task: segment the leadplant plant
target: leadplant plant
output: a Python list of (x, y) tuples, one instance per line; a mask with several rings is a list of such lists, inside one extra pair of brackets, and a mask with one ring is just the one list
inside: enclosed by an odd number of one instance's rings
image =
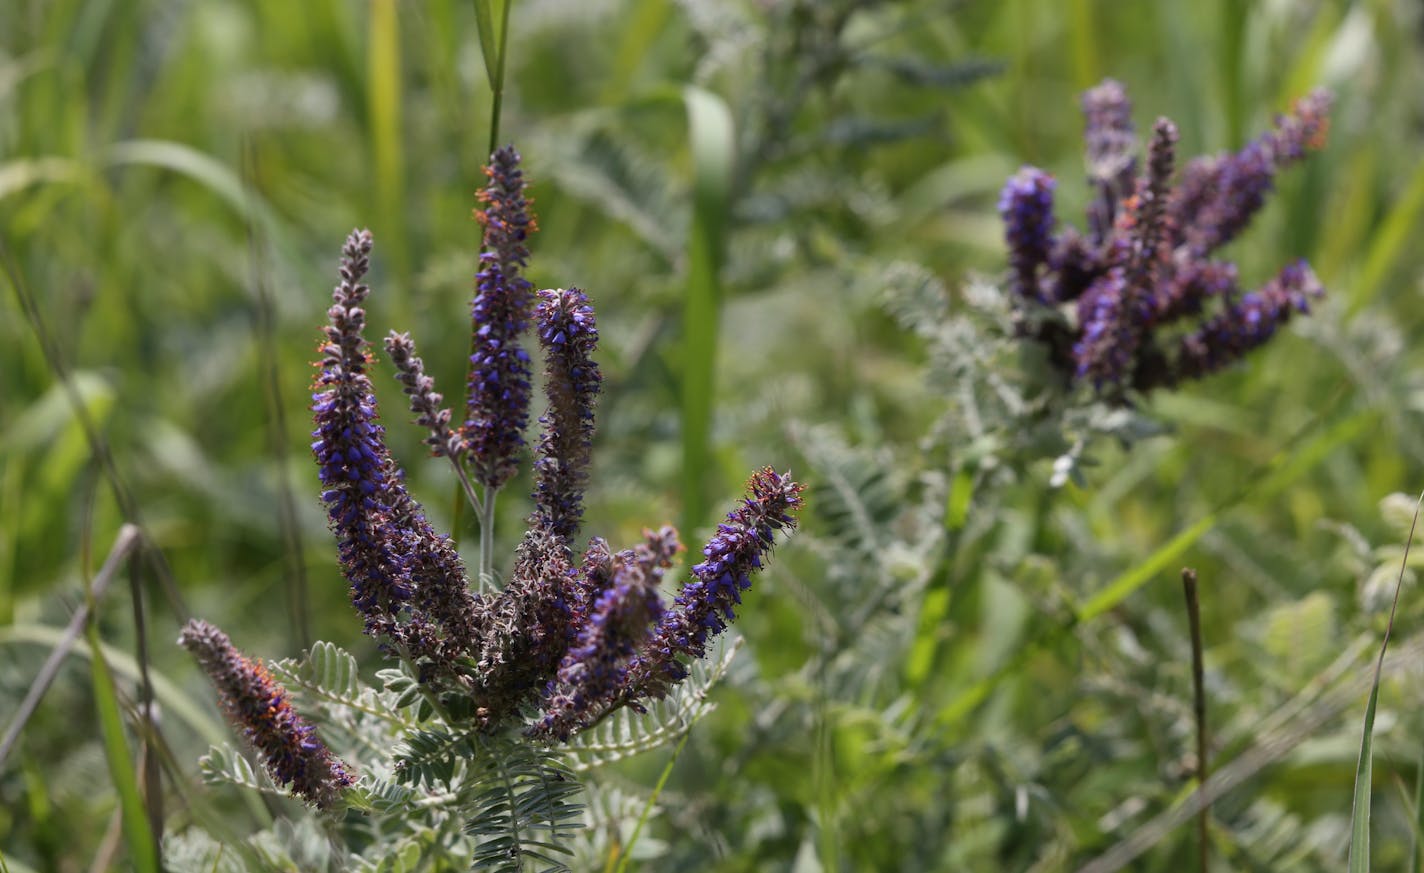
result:
[[(359, 229), (347, 238), (316, 365), (313, 444), (328, 519), (354, 607), (390, 664), (368, 685), (354, 657), (330, 643), (316, 643), (303, 659), (266, 664), (245, 657), (217, 627), (194, 619), (180, 637), (212, 680), (224, 710), (265, 765), (260, 770), (231, 748), (215, 749), (203, 762), (209, 779), (297, 797), (319, 811), (326, 841), (297, 838), (313, 829), (284, 831), (287, 839), (244, 839), (236, 854), (271, 865), (331, 865), (361, 869), (564, 869), (574, 832), (583, 822), (579, 772), (678, 739), (707, 711), (706, 689), (727, 667), (725, 651), (709, 669), (698, 664), (728, 625), (780, 532), (794, 527), (802, 486), (767, 467), (751, 475), (744, 499), (729, 512), (670, 603), (659, 590), (684, 547), (670, 525), (644, 532), (643, 540), (618, 551), (598, 536), (579, 543), (599, 388), (596, 315), (585, 293), (575, 288), (535, 291), (523, 274), (534, 224), (516, 150), (502, 147), (492, 157), (479, 211), (485, 234), (472, 309), (473, 335), (466, 403), (458, 420), (437, 392), (409, 335), (391, 332), (383, 344), (433, 454), (451, 463), (481, 528), (478, 573), (467, 573), (455, 544), (431, 525), (386, 445), (369, 374), (375, 359), (364, 334), (372, 235)], [(491, 532), (497, 495), (518, 471), (526, 446), (533, 362), (523, 343), (532, 326), (543, 355), (546, 402), (533, 452), (533, 508), (507, 578), (496, 573)], [(216, 848), (186, 840), (175, 849), (185, 863), (217, 863)]]
[(1178, 128), (1169, 118), (1157, 118), (1142, 161), (1125, 86), (1107, 79), (1082, 95), (1086, 180), (1091, 194), (1082, 231), (1061, 221), (1054, 208), (1059, 180), (1042, 169), (1025, 165), (1003, 185), (998, 204), (1007, 256), (1006, 282), (972, 282), (955, 297), (922, 268), (897, 264), (885, 283), (892, 315), (925, 340), (930, 360), (927, 377), (948, 401), (935, 441), (979, 468), (1001, 472), (1053, 457), (1052, 483), (1081, 482), (1094, 443), (1108, 438), (1126, 446), (1164, 430), (1150, 413), (1149, 396), (1224, 371), (1270, 341), (1294, 316), (1307, 314), (1325, 290), (1305, 259), (1290, 262), (1253, 290), (1246, 290), (1236, 264), (1220, 256), (1221, 249), (1241, 237), (1264, 206), (1279, 174), (1325, 145), (1332, 97), (1318, 89), (1301, 98), (1266, 132), (1235, 151), (1195, 157), (1178, 169)]

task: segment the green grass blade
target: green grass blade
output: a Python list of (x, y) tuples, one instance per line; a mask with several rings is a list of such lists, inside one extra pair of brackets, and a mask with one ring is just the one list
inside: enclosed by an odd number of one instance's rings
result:
[[(404, 282), (410, 274), (403, 215), (403, 167), (402, 138), (404, 130), (401, 115), (402, 79), (400, 41), (400, 23), (395, 0), (372, 0), (369, 25), (368, 72), (368, 102), (371, 146), (375, 172), (375, 216), (386, 219), (390, 224), (373, 221), (372, 228), (378, 240), (384, 240), (396, 273)], [(397, 318), (402, 323), (409, 323), (409, 318)]]
[(1385, 280), (1389, 278), (1403, 256), (1413, 251), (1409, 244), (1413, 231), (1424, 208), (1424, 159), (1416, 165), (1404, 190), (1381, 224), (1365, 257), (1364, 265), (1359, 276), (1353, 284), (1354, 294), (1349, 303), (1350, 313), (1358, 312), (1376, 296)]
[(689, 243), (688, 278), (682, 321), (681, 400), (684, 478), (684, 530), (692, 530), (704, 517), (706, 510), (706, 473), (711, 466), (710, 436), (714, 404), (716, 355), (720, 312), (720, 276), (730, 207), (732, 175), (735, 156), (735, 136), (731, 112), (719, 95), (691, 86), (684, 91), (694, 175), (694, 204)]
[(1364, 720), (1360, 752), (1355, 779), (1351, 825), (1351, 838), (1348, 862), (1349, 873), (1368, 873), (1370, 866), (1370, 831), (1372, 776), (1372, 739), (1383, 663), (1392, 631), (1400, 593), (1418, 520), (1420, 507), (1424, 502), (1424, 493), (1421, 493), (1416, 505), (1405, 545), (1388, 620), (1373, 675)]
[(474, 7), (478, 37), (489, 86), (494, 89), (497, 77), (498, 61), (496, 19), (493, 9), (493, 0), (474, 0)]
[(206, 188), (232, 207), (237, 213), (255, 221), (270, 222), (271, 216), (262, 203), (249, 190), (245, 189), (238, 174), (215, 158), (184, 144), (163, 140), (129, 140), (109, 146), (103, 153), (103, 163), (110, 166), (143, 165), (167, 170), (187, 177)]
[(151, 832), (126, 739), (113, 676), (104, 658), (96, 625), (91, 622), (87, 630), (91, 648), (95, 655), (91, 661), (91, 674), (97, 715), (111, 777), (119, 797), (122, 814), (123, 829), (135, 870), (145, 873), (158, 873), (157, 849)]

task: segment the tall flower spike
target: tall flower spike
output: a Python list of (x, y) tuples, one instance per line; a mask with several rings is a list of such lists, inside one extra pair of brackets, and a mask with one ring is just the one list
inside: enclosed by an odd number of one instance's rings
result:
[(541, 418), (542, 432), (536, 452), (533, 524), (541, 525), (569, 545), (580, 528), (594, 429), (594, 407), (601, 384), (601, 371), (592, 357), (599, 339), (593, 310), (582, 290), (541, 290), (536, 315), (539, 336), (546, 360), (545, 390), (549, 401), (548, 411)]
[(528, 325), (533, 302), (530, 283), (521, 275), (528, 258), (527, 236), (537, 228), (524, 193), (526, 184), (519, 166), (520, 156), (512, 146), (496, 150), (486, 171), (490, 181), (479, 197), (486, 207), (475, 214), (485, 227), (472, 311), (473, 339), (470, 363), (466, 418), (461, 433), (465, 451), (473, 461), (476, 480), (488, 487), (498, 488), (517, 472), (518, 455), (524, 444), (523, 433), (528, 422), (530, 397), (530, 358), (518, 341)]
[(598, 596), (546, 695), (545, 716), (530, 729), (532, 735), (565, 740), (574, 732), (592, 724), (624, 700), (629, 665), (637, 650), (647, 641), (652, 625), (662, 617), (664, 607), (658, 588), (663, 574), (681, 547), (675, 531), (667, 526), (657, 532), (645, 531), (645, 543), (614, 556), (610, 584)]
[(1133, 193), (1137, 167), (1135, 134), (1131, 118), (1131, 106), (1122, 83), (1108, 79), (1083, 94), (1082, 107), (1086, 121), (1085, 133), (1086, 155), (1089, 179), (1095, 190), (1095, 197), (1088, 210), (1089, 228), (1094, 243), (1101, 243), (1110, 232), (1116, 219), (1119, 203)]
[(370, 359), (363, 333), (366, 318), (362, 305), (370, 289), (361, 282), (368, 270), (372, 239), (370, 231), (360, 230), (351, 232), (342, 251), (341, 281), (335, 288), (322, 343), (312, 407), (316, 426), (312, 449), (318, 463), (330, 527), (337, 537), (340, 562), (351, 586), (353, 603), (366, 619), (367, 633), (397, 637), (402, 633), (397, 617), (412, 595), (405, 561), (403, 535), (392, 520), (389, 500), (391, 464), (377, 412), (376, 400), (366, 372)]
[(1274, 178), (1278, 171), (1324, 145), (1329, 125), (1330, 94), (1323, 90), (1317, 90), (1296, 102), (1291, 113), (1277, 118), (1274, 130), (1247, 144), (1240, 151), (1195, 159), (1188, 165), (1172, 206), (1172, 215), (1184, 241), (1195, 255), (1202, 256), (1231, 241), (1248, 226), (1274, 186)]
[(1288, 321), (1293, 312), (1307, 313), (1310, 299), (1323, 295), (1323, 288), (1313, 272), (1303, 260), (1286, 266), (1277, 276), (1257, 291), (1246, 294), (1240, 300), (1181, 340), (1175, 378), (1197, 378), (1223, 368), (1269, 340), (1279, 326)]
[(338, 804), (343, 791), (355, 782), (349, 768), (316, 736), (315, 728), (293, 710), (287, 691), (273, 679), (263, 664), (243, 656), (224, 633), (210, 623), (194, 619), (183, 628), (178, 642), (193, 654), (218, 691), (221, 706), (234, 725), (242, 729), (246, 738), (261, 755), (272, 778), (317, 808), (327, 810)]
[(1055, 184), (1053, 177), (1040, 169), (1025, 166), (1004, 185), (997, 207), (1004, 223), (1014, 290), (1023, 300), (1048, 300), (1040, 287), (1039, 271), (1049, 260), (1053, 222), (1053, 195)]
[(726, 629), (727, 623), (735, 618), (734, 607), (741, 602), (741, 592), (750, 587), (752, 575), (763, 567), (763, 560), (774, 544), (776, 531), (793, 529), (796, 523), (793, 513), (804, 504), (800, 496), (803, 486), (767, 467), (750, 477), (747, 495), (738, 507), (730, 512), (702, 553), (705, 559), (691, 569), (692, 578), (684, 585), (672, 608), (665, 612), (647, 646), (630, 667), (628, 697), (664, 697), (672, 685), (686, 677), (687, 670), (678, 657), (700, 658), (705, 654), (708, 641)]

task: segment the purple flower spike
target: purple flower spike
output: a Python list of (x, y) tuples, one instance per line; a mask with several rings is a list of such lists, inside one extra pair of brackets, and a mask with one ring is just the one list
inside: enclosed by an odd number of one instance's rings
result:
[(1077, 306), (1081, 335), (1073, 348), (1077, 378), (1089, 380), (1095, 388), (1120, 385), (1130, 373), (1143, 330), (1139, 312), (1134, 312), (1128, 284), (1121, 269), (1116, 268), (1097, 280), (1080, 299)]
[(402, 534), (392, 521), (390, 500), (392, 463), (383, 439), (384, 429), (379, 423), (375, 398), (366, 372), (370, 359), (363, 333), (366, 315), (361, 307), (370, 289), (360, 282), (368, 270), (372, 239), (368, 230), (351, 232), (343, 250), (340, 284), (336, 287), (323, 342), (312, 407), (315, 414), (312, 449), (317, 460), (331, 529), (337, 536), (340, 562), (352, 589), (353, 603), (366, 619), (367, 633), (398, 637), (401, 631), (396, 618), (412, 595)]
[(247, 740), (261, 755), (272, 779), (317, 808), (327, 811), (338, 804), (343, 791), (355, 782), (350, 770), (316, 735), (315, 728), (293, 710), (287, 691), (271, 677), (264, 664), (244, 657), (221, 630), (204, 621), (190, 620), (182, 631), (178, 642), (193, 654), (218, 691), (221, 706), (234, 725), (242, 729)]
[(731, 511), (703, 552), (705, 560), (692, 567), (692, 579), (684, 585), (672, 608), (665, 613), (648, 645), (630, 669), (631, 696), (661, 698), (677, 682), (686, 677), (687, 670), (677, 657), (701, 658), (711, 637), (720, 634), (735, 617), (734, 608), (741, 600), (741, 592), (750, 587), (752, 575), (762, 568), (764, 559), (774, 544), (776, 531), (795, 528), (794, 512), (804, 504), (800, 496), (803, 486), (767, 467), (753, 475), (748, 483), (748, 495), (737, 508)]
[(1308, 313), (1310, 299), (1323, 295), (1323, 288), (1313, 272), (1303, 260), (1284, 268), (1278, 275), (1259, 290), (1245, 295), (1236, 303), (1181, 340), (1177, 365), (1177, 378), (1199, 378), (1227, 366), (1270, 339), (1278, 327), (1288, 321), (1293, 312)]
[(530, 397), (530, 358), (518, 341), (527, 328), (533, 303), (530, 283), (521, 275), (528, 258), (527, 238), (537, 227), (524, 194), (526, 184), (519, 166), (520, 156), (513, 147), (498, 148), (485, 171), (491, 181), (478, 197), (486, 206), (475, 213), (485, 229), (472, 313), (474, 337), (469, 379), (467, 415), (461, 433), (465, 451), (473, 460), (476, 480), (487, 487), (498, 488), (517, 472), (518, 455), (524, 444), (523, 433), (528, 422)]
[(545, 390), (549, 401), (548, 411), (541, 418), (542, 433), (536, 452), (533, 524), (544, 526), (553, 535), (569, 544), (580, 528), (594, 429), (594, 407), (603, 377), (593, 355), (599, 339), (593, 310), (582, 290), (541, 290), (536, 315), (539, 336), (546, 360)]
[(1328, 116), (1331, 100), (1328, 92), (1317, 90), (1298, 101), (1290, 114), (1278, 117), (1274, 130), (1251, 142), (1234, 154), (1227, 153), (1195, 159), (1187, 167), (1172, 209), (1175, 224), (1180, 228), (1183, 240), (1195, 255), (1202, 256), (1231, 241), (1243, 231), (1261, 208), (1272, 189), (1277, 171), (1323, 147), (1329, 126)]
[(1137, 166), (1136, 150), (1137, 142), (1131, 117), (1131, 105), (1123, 85), (1115, 80), (1108, 79), (1083, 94), (1082, 107), (1086, 122), (1085, 135), (1088, 175), (1097, 195), (1089, 209), (1089, 228), (1094, 242), (1100, 243), (1107, 237), (1115, 221), (1119, 203), (1133, 193)]
[(652, 627), (663, 615), (664, 607), (658, 588), (663, 573), (680, 547), (675, 531), (666, 527), (657, 533), (645, 532), (647, 542), (612, 558), (610, 585), (600, 593), (546, 694), (545, 715), (530, 730), (531, 735), (566, 740), (575, 731), (588, 727), (621, 702), (627, 687), (628, 667), (637, 650), (647, 641)]
[(1024, 167), (1004, 185), (998, 204), (998, 209), (1004, 225), (1014, 292), (1026, 300), (1047, 300), (1040, 288), (1039, 270), (1048, 262), (1052, 243), (1054, 178), (1049, 174), (1035, 167)]
[(385, 339), (386, 351), (397, 371), (403, 392), (410, 398), (410, 410), (417, 416), (416, 423), (427, 428), (429, 435), (425, 440), (435, 456), (447, 456), (459, 458), (463, 450), (463, 442), (450, 430), (451, 411), (441, 406), (444, 397), (434, 390), (434, 379), (425, 373), (423, 360), (417, 356), (414, 342), (408, 333), (399, 333), (391, 331)]

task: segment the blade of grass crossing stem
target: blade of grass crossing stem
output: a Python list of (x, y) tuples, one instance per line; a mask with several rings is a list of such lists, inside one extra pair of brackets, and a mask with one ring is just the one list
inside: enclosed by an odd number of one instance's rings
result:
[(104, 658), (96, 625), (91, 621), (86, 631), (93, 653), (91, 674), (96, 708), (110, 774), (119, 796), (124, 832), (135, 870), (145, 873), (158, 873), (157, 850), (151, 833), (124, 731), (114, 679)]
[(1360, 752), (1355, 781), (1351, 826), (1351, 838), (1348, 863), (1349, 873), (1368, 873), (1370, 866), (1370, 834), (1372, 771), (1372, 736), (1384, 658), (1388, 647), (1408, 559), (1418, 521), (1420, 505), (1424, 503), (1422, 492), (1416, 504), (1405, 546), (1390, 612), (1374, 671), (1365, 713)]
[(489, 86), (492, 94), (489, 146), (488, 152), (492, 154), (499, 145), (499, 133), (502, 110), (502, 100), (507, 54), (507, 45), (510, 14), (513, 0), (475, 0), (474, 5), (477, 31)]
[(694, 176), (693, 217), (689, 242), (688, 276), (683, 313), (681, 388), (684, 482), (684, 530), (692, 530), (702, 521), (706, 508), (706, 473), (711, 464), (710, 437), (715, 391), (715, 372), (720, 310), (720, 277), (730, 205), (735, 146), (732, 114), (720, 96), (693, 86), (684, 91)]
[(474, 7), (477, 31), (489, 86), (493, 89), (496, 81), (498, 65), (497, 34), (495, 23), (497, 19), (493, 8), (495, 4), (494, 0), (474, 0)]

